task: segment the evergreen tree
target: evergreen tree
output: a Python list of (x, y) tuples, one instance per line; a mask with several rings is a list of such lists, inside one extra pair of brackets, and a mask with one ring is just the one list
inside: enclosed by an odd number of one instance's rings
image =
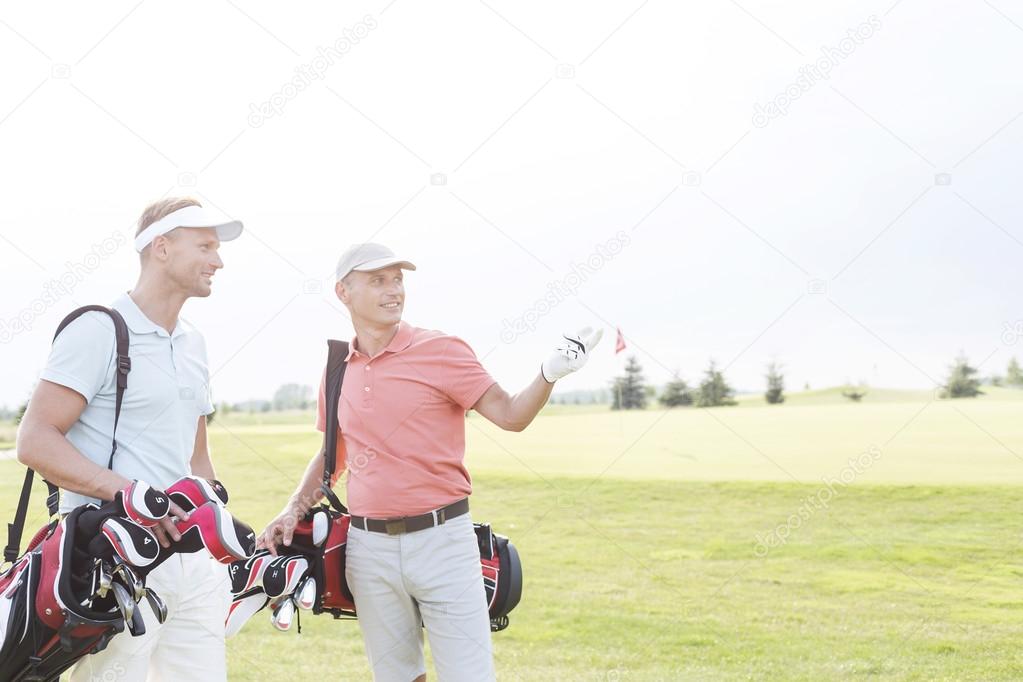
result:
[(785, 398), (783, 393), (784, 389), (784, 378), (781, 372), (781, 367), (776, 363), (773, 362), (768, 365), (766, 378), (767, 380), (767, 390), (765, 394), (765, 398), (769, 404), (779, 404), (784, 402)]
[(659, 402), (665, 407), (690, 406), (695, 402), (692, 390), (676, 371), (671, 381), (666, 385), (663, 393), (659, 398)]
[(698, 399), (698, 407), (728, 406), (737, 404), (733, 398), (734, 390), (726, 382), (721, 371), (717, 369), (716, 363), (712, 360), (700, 385)]
[(980, 382), (977, 376), (978, 369), (970, 365), (964, 353), (961, 352), (952, 365), (947, 383), (941, 393), (941, 398), (952, 398), (975, 397), (984, 393), (979, 389)]
[(627, 361), (625, 369), (625, 375), (615, 379), (613, 385), (612, 410), (622, 409), (646, 409), (647, 395), (644, 384), (644, 378), (642, 374), (642, 369), (635, 356), (630, 356)]
[(1005, 382), (1007, 386), (1023, 386), (1023, 370), (1021, 370), (1020, 366), (1015, 357), (1012, 357), (1009, 362), (1006, 373)]

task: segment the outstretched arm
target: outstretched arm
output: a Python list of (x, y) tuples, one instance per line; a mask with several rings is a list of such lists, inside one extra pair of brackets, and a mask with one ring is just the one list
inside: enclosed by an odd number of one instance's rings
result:
[(496, 383), (490, 387), (472, 408), (504, 430), (520, 432), (529, 425), (550, 397), (555, 381), (583, 367), (588, 359), (589, 353), (598, 343), (604, 330), (594, 331), (587, 326), (576, 335), (564, 335), (564, 341), (541, 366), (541, 371), (530, 385), (512, 397)]
[(546, 381), (539, 372), (535, 379), (524, 389), (513, 396), (508, 394), (499, 384), (493, 384), (472, 408), (504, 430), (520, 432), (529, 425), (550, 397), (554, 384)]

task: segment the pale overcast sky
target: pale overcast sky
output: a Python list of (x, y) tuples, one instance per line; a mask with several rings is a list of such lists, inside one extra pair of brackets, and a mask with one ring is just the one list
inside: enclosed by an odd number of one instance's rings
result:
[[(268, 2), (6, 3), (0, 13), (0, 193), (0, 404), (16, 405), (27, 396), (44, 361), (56, 322), (78, 304), (108, 303), (134, 283), (138, 262), (129, 238), (143, 205), (164, 195), (191, 194), (246, 224), (244, 237), (221, 248), (227, 268), (216, 276), (212, 298), (189, 301), (183, 313), (206, 333), (217, 401), (269, 396), (281, 382), (317, 382), (328, 336), (349, 337), (352, 328), (333, 296), (331, 274), (339, 251), (352, 242), (381, 240), (420, 266), (407, 277), (407, 321), (465, 337), (505, 388), (516, 390), (530, 380), (562, 331), (597, 324), (608, 332), (588, 368), (563, 382), (562, 390), (605, 386), (625, 359), (612, 353), (617, 325), (653, 380), (661, 383), (675, 367), (692, 381), (714, 357), (739, 388), (759, 389), (766, 362), (782, 361), (791, 387), (860, 381), (883, 386), (927, 387), (961, 348), (988, 373), (1002, 370), (1023, 339), (1020, 159), (1023, 148), (1023, 8), (1006, 0), (843, 2), (472, 2), (426, 3), (410, 0), (292, 5)], [(529, 317), (531, 330), (511, 333), (515, 320)], [(55, 295), (50, 281), (64, 279), (70, 286)]]

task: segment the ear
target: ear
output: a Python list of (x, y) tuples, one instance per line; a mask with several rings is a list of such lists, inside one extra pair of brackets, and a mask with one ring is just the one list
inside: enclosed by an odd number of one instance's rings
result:
[(150, 250), (150, 256), (160, 261), (164, 261), (168, 260), (170, 239), (165, 235), (156, 236), (149, 246)]
[(335, 293), (339, 300), (346, 304), (348, 304), (349, 294), (342, 280), (335, 283)]

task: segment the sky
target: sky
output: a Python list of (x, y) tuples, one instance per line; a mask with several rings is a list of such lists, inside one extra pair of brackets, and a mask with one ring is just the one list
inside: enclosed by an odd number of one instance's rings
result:
[[(1023, 147), (1023, 9), (1003, 0), (843, 2), (478, 2), (422, 3), (406, 0), (336, 3), (128, 1), (91, 6), (74, 3), (5, 3), (0, 16), (0, 404), (15, 406), (29, 396), (60, 318), (81, 304), (109, 303), (135, 283), (139, 263), (130, 241), (143, 206), (164, 196), (190, 195), (247, 226), (241, 239), (223, 245), (212, 297), (188, 301), (182, 313), (206, 335), (215, 400), (267, 398), (284, 382), (317, 383), (326, 354), (325, 338), (350, 338), (352, 326), (333, 292), (332, 270), (341, 251), (354, 242), (381, 241), (419, 266), (407, 279), (406, 321), (463, 337), (508, 391), (526, 386), (565, 331), (602, 327), (606, 336), (583, 371), (562, 380), (559, 391), (605, 387), (633, 353), (657, 384), (677, 371), (692, 383), (713, 358), (740, 390), (762, 390), (767, 362), (782, 363), (790, 389), (851, 383), (913, 388), (940, 384), (953, 357), (962, 350), (986, 374), (1002, 373), (1011, 355), (1023, 355), (1023, 312), (1018, 302), (1023, 235), (1019, 161)], [(625, 334), (628, 352), (614, 355), (615, 328)]]

